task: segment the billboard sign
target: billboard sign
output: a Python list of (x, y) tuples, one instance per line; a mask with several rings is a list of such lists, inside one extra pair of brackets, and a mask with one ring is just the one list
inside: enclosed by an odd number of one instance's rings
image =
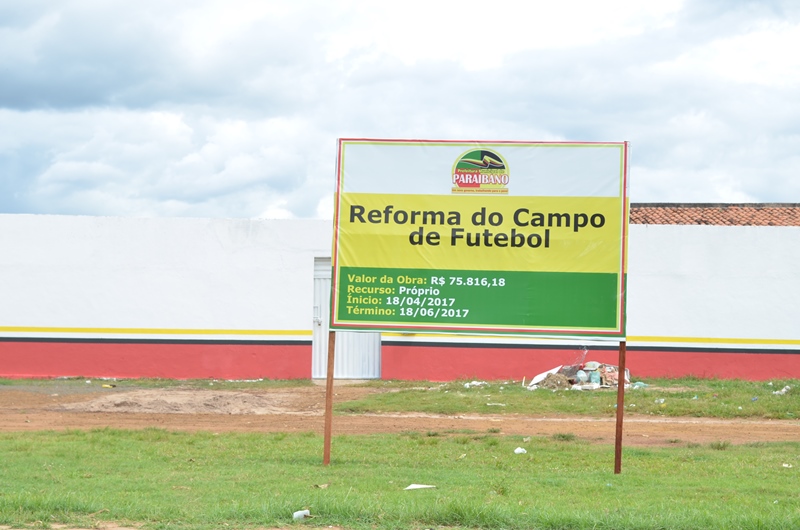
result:
[(625, 334), (625, 260), (627, 233), (627, 142), (590, 143), (572, 142), (507, 142), (343, 139), (339, 141), (334, 221), (332, 329), (457, 333), (500, 333), (606, 337), (617, 340)]

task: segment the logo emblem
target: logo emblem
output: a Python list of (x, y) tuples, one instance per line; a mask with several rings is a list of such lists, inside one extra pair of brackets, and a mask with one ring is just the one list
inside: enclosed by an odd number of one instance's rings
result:
[(504, 158), (496, 152), (488, 149), (474, 149), (462, 154), (455, 163), (452, 170), (452, 193), (508, 193), (509, 173), (508, 166)]

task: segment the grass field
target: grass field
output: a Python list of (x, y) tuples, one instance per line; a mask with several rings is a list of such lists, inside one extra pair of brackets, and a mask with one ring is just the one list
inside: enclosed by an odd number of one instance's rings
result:
[[(393, 388), (395, 392), (373, 394), (360, 401), (350, 401), (336, 406), (340, 412), (395, 412), (412, 411), (447, 414), (474, 412), (498, 414), (516, 413), (527, 414), (573, 414), (595, 416), (614, 416), (617, 397), (616, 390), (586, 391), (550, 391), (543, 389), (529, 391), (518, 382), (491, 382), (486, 385), (466, 388), (464, 382), (422, 384), (406, 382), (377, 381), (368, 384)], [(760, 382), (690, 378), (675, 379), (647, 379), (642, 381), (648, 386), (639, 389), (626, 391), (626, 414), (644, 415), (734, 418), (795, 419), (800, 412), (800, 380), (779, 380)], [(778, 394), (785, 386), (790, 386), (794, 391)]]
[[(586, 443), (567, 430), (549, 437), (508, 436), (494, 432), (434, 431), (335, 437), (331, 467), (321, 466), (322, 438), (316, 434), (192, 433), (149, 429), (134, 431), (104, 429), (87, 431), (0, 433), (0, 525), (39, 527), (66, 524), (77, 527), (96, 527), (108, 521), (147, 528), (260, 528), (293, 525), (360, 529), (409, 528), (610, 529), (800, 529), (800, 442), (733, 445), (723, 441), (658, 448), (625, 448), (623, 474), (612, 474), (613, 452), (608, 445)], [(485, 412), (485, 402), (504, 402), (506, 407), (491, 407), (492, 414), (527, 405), (590, 415), (613, 414), (614, 393), (528, 391), (503, 382), (468, 389), (462, 384), (373, 382), (397, 387), (400, 391), (373, 395), (358, 404), (342, 403), (345, 410), (424, 410)], [(746, 417), (779, 417), (796, 422), (786, 414), (798, 410), (796, 390), (779, 396), (771, 393), (797, 381), (762, 383), (692, 380), (648, 381), (648, 388), (630, 392), (625, 404), (643, 403), (636, 414), (668, 414), (673, 407), (696, 407), (695, 402), (721, 404), (688, 410), (692, 413), (738, 417), (747, 405), (763, 407), (757, 414), (748, 409)], [(292, 522), (292, 512), (308, 507), (314, 518), (300, 523)], [(403, 490), (411, 483), (434, 485), (433, 489)], [(31, 384), (7, 381), (6, 386)], [(515, 455), (517, 446), (528, 452)]]

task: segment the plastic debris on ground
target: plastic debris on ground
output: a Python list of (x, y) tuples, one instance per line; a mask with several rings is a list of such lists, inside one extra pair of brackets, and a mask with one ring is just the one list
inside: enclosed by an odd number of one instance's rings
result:
[(773, 391), (772, 394), (777, 395), (785, 395), (790, 389), (791, 391), (791, 387), (787, 385), (780, 390), (778, 391)]
[(557, 367), (537, 375), (530, 381), (528, 387), (534, 386), (539, 384), (545, 380), (549, 374), (557, 374), (562, 367), (561, 365)]
[[(570, 387), (571, 390), (583, 391), (584, 390), (596, 390), (603, 387), (598, 383), (578, 383), (580, 384), (575, 384)], [(609, 388), (611, 387), (606, 387)]]
[(570, 388), (570, 383), (565, 375), (557, 373), (549, 373), (540, 383), (539, 385), (531, 385), (527, 387), (530, 389), (543, 388), (553, 390), (561, 390)]
[(304, 510), (300, 510), (293, 513), (293, 519), (296, 520), (302, 520), (311, 517), (310, 512), (310, 511), (306, 509)]
[[(594, 390), (602, 388), (613, 388), (618, 387), (619, 371), (617, 366), (593, 361), (589, 361), (578, 364), (559, 366), (534, 376), (527, 385), (528, 390), (535, 390), (540, 388), (549, 389), (554, 391), (567, 389), (578, 390)], [(626, 368), (624, 381), (626, 386), (630, 386), (630, 372)], [(632, 388), (643, 388), (648, 385), (642, 383), (636, 383)]]
[(477, 387), (488, 386), (488, 383), (484, 381), (476, 381), (478, 380), (470, 382), (464, 383), (464, 387), (467, 388)]
[(526, 454), (527, 452), (524, 448), (520, 447), (517, 447), (514, 451), (515, 454)]
[(437, 487), (433, 485), (415, 484), (410, 484), (410, 485), (403, 489), (405, 490), (409, 490), (426, 489), (436, 488)]

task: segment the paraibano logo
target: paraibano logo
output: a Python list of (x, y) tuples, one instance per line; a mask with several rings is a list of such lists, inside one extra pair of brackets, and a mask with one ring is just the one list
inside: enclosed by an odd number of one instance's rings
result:
[(453, 167), (452, 174), (452, 193), (508, 193), (509, 170), (504, 158), (496, 152), (485, 149), (475, 149), (462, 154), (457, 160)]

